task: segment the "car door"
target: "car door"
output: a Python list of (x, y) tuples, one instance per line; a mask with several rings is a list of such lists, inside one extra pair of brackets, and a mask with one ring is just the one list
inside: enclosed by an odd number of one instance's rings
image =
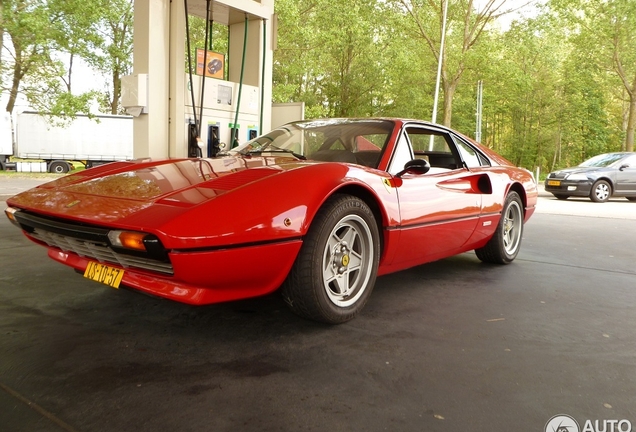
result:
[(426, 159), (432, 167), (427, 174), (405, 173), (396, 181), (400, 210), (400, 246), (393, 260), (393, 264), (425, 262), (452, 254), (466, 243), (476, 229), (480, 216), (482, 204), (482, 196), (477, 176), (468, 169), (461, 158), (457, 145), (449, 133), (431, 126), (416, 126), (412, 125), (404, 128), (396, 146), (388, 172), (395, 175), (403, 169), (406, 162), (414, 158)]
[(636, 196), (636, 155), (632, 155), (618, 162), (617, 173), (616, 171), (615, 194), (622, 196), (624, 195), (631, 196)]

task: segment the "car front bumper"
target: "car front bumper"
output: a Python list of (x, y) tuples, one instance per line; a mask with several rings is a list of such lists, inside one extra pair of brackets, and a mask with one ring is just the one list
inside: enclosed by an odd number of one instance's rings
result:
[[(122, 285), (153, 295), (184, 303), (195, 305), (211, 304), (260, 296), (268, 294), (279, 288), (289, 273), (302, 244), (302, 239), (289, 240), (262, 245), (230, 248), (218, 250), (195, 252), (182, 252), (169, 254), (175, 272), (173, 276), (124, 268), (124, 275), (121, 281)], [(69, 252), (65, 252), (55, 248), (48, 248), (49, 257), (83, 273), (91, 260)], [(122, 268), (109, 263), (113, 267)]]
[(586, 197), (590, 195), (592, 184), (590, 181), (573, 181), (553, 179), (547, 179), (545, 182), (545, 191), (555, 195), (570, 196), (579, 196)]

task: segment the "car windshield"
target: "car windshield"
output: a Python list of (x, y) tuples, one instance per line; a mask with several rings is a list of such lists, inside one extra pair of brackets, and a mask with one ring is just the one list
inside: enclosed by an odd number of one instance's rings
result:
[(300, 158), (324, 161), (356, 163), (376, 168), (382, 151), (388, 140), (394, 127), (394, 122), (387, 120), (324, 120), (304, 121), (287, 124), (243, 144), (231, 150), (230, 154), (250, 155), (254, 154), (286, 152)]
[(604, 154), (598, 155), (587, 160), (583, 162), (578, 166), (582, 167), (606, 167), (623, 158), (625, 154), (615, 153)]

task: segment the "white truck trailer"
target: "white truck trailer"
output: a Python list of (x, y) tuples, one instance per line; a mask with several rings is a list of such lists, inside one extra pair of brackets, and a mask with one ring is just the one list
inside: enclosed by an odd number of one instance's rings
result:
[(12, 126), (11, 117), (8, 112), (3, 112), (0, 116), (0, 170), (4, 170), (9, 157), (13, 154), (13, 141)]
[(75, 119), (60, 125), (51, 124), (38, 112), (25, 111), (16, 115), (14, 127), (14, 146), (6, 145), (7, 135), (4, 131), (6, 126), (2, 123), (0, 137), (0, 163), (3, 168), (12, 167), (7, 158), (12, 155), (24, 161), (16, 164), (23, 164), (33, 160), (45, 161), (40, 163), (48, 172), (59, 173), (67, 173), (72, 167), (70, 161), (77, 161), (85, 164), (87, 168), (99, 164), (115, 161), (129, 160), (133, 158), (133, 122), (131, 116), (98, 115), (93, 118), (79, 114)]

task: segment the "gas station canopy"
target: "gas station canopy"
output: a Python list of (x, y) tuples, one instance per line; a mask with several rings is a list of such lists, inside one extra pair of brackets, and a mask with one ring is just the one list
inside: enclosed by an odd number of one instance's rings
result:
[[(218, 0), (210, 2), (211, 17), (214, 21), (228, 26), (234, 24), (243, 23), (246, 13), (248, 16), (248, 20), (261, 19), (269, 19), (273, 10), (273, 0), (265, 0), (261, 1), (249, 0)], [(189, 14), (203, 18), (206, 18), (207, 0), (188, 0), (187, 5)]]

